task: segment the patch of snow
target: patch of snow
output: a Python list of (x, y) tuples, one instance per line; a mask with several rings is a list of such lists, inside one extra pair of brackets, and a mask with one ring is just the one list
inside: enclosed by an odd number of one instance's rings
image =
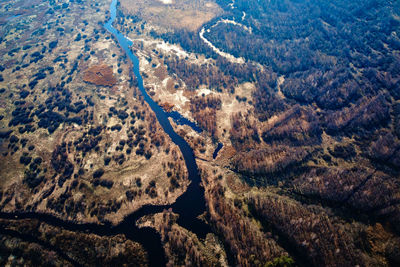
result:
[(179, 57), (184, 57), (182, 58), (189, 57), (191, 56), (184, 50), (180, 47), (179, 46), (167, 43), (165, 41), (153, 40), (147, 40), (140, 38), (136, 38), (134, 39), (129, 39), (133, 42), (141, 42), (144, 44), (149, 45), (147, 46), (155, 45), (157, 49), (163, 50), (165, 52), (172, 52), (178, 56)]
[(165, 78), (162, 82), (163, 87), (166, 88), (167, 88), (168, 80), (169, 82), (170, 77), (166, 77), (168, 78)]
[(167, 5), (168, 4), (172, 4), (172, 0), (159, 0), (161, 3), (162, 1), (162, 3)]
[[(245, 30), (251, 34), (252, 32), (252, 28), (244, 25), (233, 20), (225, 19), (221, 19), (208, 29), (202, 28), (199, 34), (200, 38), (215, 52), (221, 56), (224, 57), (234, 63), (242, 64), (246, 62), (245, 61), (242, 57), (237, 58), (234, 56), (228, 53), (226, 53), (222, 51), (213, 45), (209, 40), (204, 37), (204, 33), (206, 32), (210, 32), (212, 28), (216, 27), (217, 25), (221, 23), (230, 24), (241, 27)], [(243, 12), (244, 14), (242, 18), (242, 21), (245, 17), (245, 12)]]
[(277, 94), (280, 98), (284, 99), (285, 97), (281, 90), (281, 86), (284, 82), (285, 81), (285, 77), (283, 75), (279, 77), (277, 81)]
[(235, 0), (232, 0), (232, 3), (228, 4), (229, 7), (230, 5), (231, 9), (234, 9)]
[(157, 48), (165, 51), (166, 52), (175, 52), (176, 55), (180, 57), (189, 57), (189, 54), (181, 48), (179, 46), (171, 44), (165, 43), (167, 42), (161, 41), (163, 42), (158, 42), (156, 46)]
[(246, 26), (240, 23), (235, 22), (237, 21), (227, 19), (223, 19), (219, 21), (214, 25), (211, 27), (214, 27), (220, 23), (232, 24), (233, 25), (241, 27), (245, 30), (249, 32), (250, 33), (252, 33), (252, 28)]
[(197, 96), (201, 96), (202, 94), (207, 95), (214, 93), (209, 89), (205, 88), (200, 88), (202, 89), (197, 90)]
[(185, 104), (185, 103), (189, 101), (189, 99), (183, 95), (184, 90), (178, 90), (174, 95), (175, 102), (174, 100), (175, 107), (178, 111), (182, 115), (186, 117), (187, 117), (187, 115), (184, 111), (183, 113), (183, 107)]
[(230, 54), (222, 51), (216, 47), (208, 40), (204, 37), (205, 30), (204, 26), (200, 31), (199, 35), (202, 40), (215, 52), (219, 55), (226, 58), (227, 59), (233, 63), (241, 64), (245, 63), (245, 61), (242, 57), (238, 58), (237, 58)]

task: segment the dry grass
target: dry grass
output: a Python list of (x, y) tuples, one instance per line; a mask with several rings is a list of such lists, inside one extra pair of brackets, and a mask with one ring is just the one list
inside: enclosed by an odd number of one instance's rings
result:
[(127, 11), (128, 13), (138, 15), (148, 22), (162, 27), (178, 29), (186, 29), (190, 31), (196, 31), (205, 23), (212, 19), (222, 12), (221, 8), (217, 4), (212, 1), (196, 0), (198, 1), (178, 0), (170, 1), (172, 4), (164, 4), (165, 1), (151, 0), (122, 0), (121, 3), (122, 9)]

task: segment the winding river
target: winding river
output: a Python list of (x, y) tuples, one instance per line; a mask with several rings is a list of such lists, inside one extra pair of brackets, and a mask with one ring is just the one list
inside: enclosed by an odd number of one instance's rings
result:
[[(204, 238), (206, 234), (211, 232), (211, 228), (205, 223), (197, 217), (206, 211), (206, 205), (204, 197), (204, 190), (200, 185), (201, 180), (193, 151), (185, 140), (175, 132), (168, 119), (171, 114), (166, 113), (163, 109), (154, 102), (144, 89), (142, 77), (139, 70), (139, 60), (133, 53), (130, 48), (133, 42), (116, 30), (112, 25), (116, 18), (117, 0), (112, 0), (110, 7), (110, 19), (104, 26), (109, 32), (115, 36), (119, 45), (125, 52), (133, 64), (133, 71), (138, 82), (138, 86), (145, 100), (154, 112), (160, 124), (165, 132), (169, 135), (171, 139), (180, 149), (186, 165), (191, 183), (184, 194), (179, 197), (176, 202), (170, 205), (146, 205), (124, 218), (122, 222), (115, 226), (109, 224), (103, 225), (91, 223), (77, 223), (60, 219), (52, 215), (34, 212), (11, 212), (13, 213), (0, 212), (0, 218), (16, 220), (23, 219), (35, 219), (48, 224), (68, 230), (95, 234), (101, 236), (112, 236), (118, 234), (123, 234), (129, 239), (141, 243), (148, 254), (150, 266), (165, 266), (166, 262), (165, 255), (161, 242), (161, 238), (158, 232), (149, 227), (144, 227), (140, 228), (136, 226), (137, 220), (143, 216), (158, 213), (170, 208), (179, 215), (177, 223), (181, 226), (196, 234), (200, 238)], [(54, 251), (54, 247), (42, 241), (41, 245)], [(34, 237), (24, 236), (28, 240), (34, 242), (39, 242)], [(72, 262), (75, 266), (78, 263)]]
[[(175, 132), (168, 119), (169, 115), (148, 95), (143, 85), (143, 80), (139, 68), (139, 60), (134, 53), (130, 50), (131, 41), (112, 26), (116, 18), (117, 0), (113, 0), (110, 7), (110, 12), (111, 18), (105, 25), (106, 29), (115, 36), (119, 44), (125, 52), (133, 64), (133, 71), (138, 83), (138, 86), (145, 100), (154, 112), (158, 120), (164, 131), (168, 134), (171, 139), (180, 149), (186, 165), (191, 183), (188, 187), (186, 192), (177, 199), (175, 203), (171, 205), (173, 211), (179, 214), (178, 224), (197, 234), (198, 236), (203, 237), (210, 231), (209, 227), (196, 217), (205, 211), (205, 206), (204, 191), (200, 184), (201, 180), (193, 151), (186, 141)], [(131, 215), (137, 219), (144, 215), (159, 212), (160, 209), (169, 208), (169, 206), (150, 206), (143, 207), (143, 208)], [(136, 213), (142, 215), (137, 217)]]

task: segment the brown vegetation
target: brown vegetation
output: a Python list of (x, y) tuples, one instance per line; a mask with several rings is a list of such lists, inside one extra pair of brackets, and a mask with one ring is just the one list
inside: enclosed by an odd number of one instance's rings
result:
[[(0, 227), (9, 230), (15, 231), (24, 235), (30, 235), (40, 241), (56, 247), (62, 251), (80, 265), (88, 266), (105, 265), (120, 265), (126, 263), (130, 266), (147, 266), (147, 254), (139, 244), (126, 239), (123, 235), (119, 235), (108, 237), (103, 237), (92, 234), (68, 231), (61, 228), (41, 223), (36, 220), (27, 219), (18, 221), (0, 220)], [(30, 254), (23, 253), (21, 258), (32, 260), (37, 265), (41, 265), (49, 261), (50, 264), (55, 264), (50, 261), (57, 260), (56, 252), (52, 250), (53, 258), (46, 259), (42, 257), (32, 258)], [(0, 240), (0, 247), (9, 246), (9, 242), (5, 242), (5, 240)], [(40, 256), (44, 249), (38, 247), (35, 253), (40, 253), (36, 256)], [(33, 241), (29, 246), (36, 246)], [(17, 243), (22, 242), (17, 240)], [(85, 244), (84, 248), (81, 246)], [(70, 261), (69, 264), (73, 265)]]
[(276, 122), (269, 124), (264, 130), (262, 136), (263, 140), (267, 143), (283, 143), (287, 144), (290, 143), (295, 146), (311, 144), (316, 145), (320, 143), (321, 128), (318, 117), (316, 116), (316, 112), (310, 108), (303, 108), (298, 105), (295, 105), (289, 110), (279, 116)]
[(306, 260), (317, 266), (343, 266), (361, 264), (363, 265), (376, 264), (375, 260), (367, 257), (356, 246), (360, 241), (355, 239), (361, 239), (360, 233), (356, 233), (361, 229), (352, 229), (350, 225), (343, 224), (329, 218), (327, 214), (317, 208), (315, 210), (305, 207), (299, 203), (290, 199), (276, 195), (266, 195), (262, 197), (255, 196), (248, 199), (250, 205), (254, 206), (254, 211), (290, 240), (295, 244), (297, 252), (307, 256)]
[(83, 80), (86, 82), (92, 83), (96, 85), (108, 86), (110, 87), (114, 86), (117, 82), (116, 78), (114, 77), (113, 72), (111, 68), (103, 64), (101, 65), (96, 65), (92, 66), (85, 71), (84, 73)]
[(170, 112), (173, 110), (174, 106), (175, 105), (168, 102), (163, 102), (165, 103), (161, 103), (160, 106), (165, 110), (163, 111)]
[(217, 266), (221, 263), (219, 261), (222, 253), (221, 248), (218, 248), (219, 244), (215, 240), (216, 238), (210, 233), (206, 238), (206, 240), (200, 240), (197, 236), (186, 229), (181, 227), (176, 223), (177, 215), (169, 211), (165, 211), (161, 214), (154, 215), (155, 218), (149, 219), (154, 221), (156, 229), (161, 233), (162, 240), (165, 244), (166, 253), (169, 260), (166, 266), (188, 266), (192, 265), (197, 266)]
[(241, 112), (239, 112), (232, 115), (231, 118), (230, 141), (231, 139), (232, 144), (237, 151), (247, 150), (250, 148), (256, 148), (260, 141), (259, 135), (259, 131), (255, 122), (252, 123), (251, 119), (250, 119), (248, 114), (243, 115)]
[[(301, 148), (281, 146), (274, 146), (261, 149), (253, 149), (247, 152), (238, 152), (232, 159), (232, 164), (235, 170), (240, 173), (256, 175), (267, 175), (278, 174), (288, 169), (294, 171), (295, 171), (295, 167), (302, 163), (310, 154), (310, 148)], [(276, 177), (270, 176), (269, 179), (273, 179)]]
[(168, 72), (170, 75), (174, 74), (181, 78), (185, 83), (189, 90), (194, 90), (198, 89), (200, 85), (205, 85), (209, 88), (214, 90), (221, 91), (224, 89), (231, 91), (237, 83), (237, 79), (234, 77), (226, 75), (218, 68), (214, 66), (206, 64), (200, 65), (191, 63), (177, 57), (172, 57), (170, 58), (164, 58), (164, 62), (168, 68)]
[(221, 109), (221, 99), (211, 96), (204, 97), (204, 96), (200, 97), (196, 97), (191, 99), (190, 104), (190, 109), (193, 115), (194, 119), (198, 122), (200, 126), (208, 132), (211, 136), (215, 137), (217, 133), (216, 130), (216, 111)]
[(203, 167), (203, 176), (206, 182), (206, 197), (210, 217), (210, 221), (220, 235), (224, 237), (224, 242), (227, 244), (229, 251), (234, 258), (235, 264), (242, 266), (263, 266), (263, 264), (276, 258), (287, 254), (275, 241), (270, 234), (262, 232), (256, 224), (246, 214), (242, 206), (244, 203), (238, 198), (233, 201), (225, 196), (225, 190), (217, 180), (207, 171)]
[(134, 15), (139, 16), (146, 21), (162, 27), (178, 29), (187, 29), (191, 31), (196, 31), (205, 23), (213, 18), (221, 12), (219, 6), (212, 1), (207, 1), (201, 0), (196, 2), (185, 0), (176, 0), (168, 1), (164, 4), (162, 0), (142, 0), (138, 1), (126, 0), (122, 0), (121, 4), (124, 10), (128, 13)]

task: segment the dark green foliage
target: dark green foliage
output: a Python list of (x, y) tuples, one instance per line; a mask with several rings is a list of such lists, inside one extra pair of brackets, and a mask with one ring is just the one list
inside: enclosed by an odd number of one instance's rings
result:
[(22, 90), (20, 93), (20, 97), (23, 99), (25, 99), (29, 94), (29, 92), (25, 90)]
[(78, 34), (75, 39), (74, 41), (78, 42), (79, 41), (82, 39), (81, 33), (78, 33)]
[(136, 178), (135, 182), (138, 187), (141, 187), (142, 185), (141, 178)]
[(20, 163), (25, 165), (25, 166), (30, 164), (30, 163), (32, 159), (32, 157), (25, 155), (24, 155), (20, 157)]
[(179, 188), (179, 183), (177, 179), (175, 178), (177, 177), (171, 177), (170, 180), (170, 182), (172, 190), (175, 190), (173, 189)]
[(100, 134), (103, 128), (100, 126), (96, 126), (98, 127), (92, 128), (90, 129), (88, 133), (90, 135), (96, 136)]
[(26, 107), (16, 107), (14, 111), (12, 113), (13, 118), (10, 121), (8, 125), (11, 127), (12, 126), (17, 126), (21, 124), (22, 125), (31, 123), (33, 120), (31, 116), (31, 110)]
[(86, 136), (82, 137), (73, 143), (76, 147), (76, 150), (79, 151), (88, 152), (95, 148), (98, 145), (102, 138), (101, 136), (94, 137), (89, 135), (84, 135)]
[(51, 50), (55, 48), (57, 46), (58, 42), (57, 40), (55, 41), (53, 41), (49, 43), (49, 49)]
[(398, 103), (393, 106), (393, 111), (395, 116), (394, 125), (394, 129), (395, 133), (399, 139), (400, 137), (400, 103)]
[(47, 207), (54, 210), (58, 212), (63, 212), (64, 210), (65, 204), (67, 200), (71, 197), (71, 193), (69, 191), (60, 195), (58, 198), (54, 199), (49, 199), (47, 203)]
[(95, 179), (99, 178), (104, 174), (104, 170), (100, 168), (101, 169), (97, 169), (93, 174), (93, 178)]
[(107, 166), (108, 166), (111, 160), (111, 157), (105, 157), (104, 160), (104, 165)]
[(120, 120), (125, 120), (129, 116), (127, 112), (123, 110), (119, 110), (118, 113), (118, 118), (122, 119)]
[(122, 128), (123, 127), (119, 124), (112, 126), (111, 129), (113, 131), (120, 131)]
[(111, 189), (114, 183), (112, 182), (114, 181), (106, 180), (101, 180), (100, 182), (100, 186), (105, 187), (109, 189)]
[(128, 201), (132, 201), (135, 197), (137, 194), (137, 192), (133, 190), (130, 190), (126, 191), (126, 196), (128, 200)]
[[(0, 139), (4, 139), (9, 137), (12, 132), (12, 130), (7, 130), (9, 131), (0, 131)], [(10, 141), (11, 143), (11, 140)]]
[(35, 172), (31, 170), (26, 170), (25, 173), (23, 182), (27, 184), (30, 188), (34, 188), (38, 186), (44, 179), (44, 176), (37, 176), (39, 175)]
[(116, 162), (120, 165), (122, 165), (125, 161), (126, 160), (124, 154), (120, 154), (114, 158), (115, 162)]
[(50, 134), (54, 132), (59, 126), (59, 125), (65, 121), (65, 117), (62, 115), (58, 113), (52, 111), (49, 111), (42, 113), (38, 116), (40, 120), (37, 125), (41, 128), (47, 128)]
[(38, 165), (40, 165), (42, 162), (42, 158), (38, 157), (37, 156), (34, 160), (34, 163)]
[(61, 146), (57, 146), (55, 150), (53, 151), (51, 160), (51, 164), (57, 174), (61, 174), (60, 175), (58, 182), (58, 186), (62, 187), (65, 181), (71, 177), (74, 171), (74, 167), (72, 163), (68, 161), (68, 156), (66, 152), (66, 146), (64, 142)]
[(19, 141), (19, 138), (14, 135), (11, 136), (9, 141), (11, 142), (9, 143), (15, 143)]
[(40, 52), (37, 51), (35, 52), (32, 54), (31, 53), (31, 58), (30, 63), (36, 63), (40, 60), (44, 58), (44, 54), (43, 56)]

